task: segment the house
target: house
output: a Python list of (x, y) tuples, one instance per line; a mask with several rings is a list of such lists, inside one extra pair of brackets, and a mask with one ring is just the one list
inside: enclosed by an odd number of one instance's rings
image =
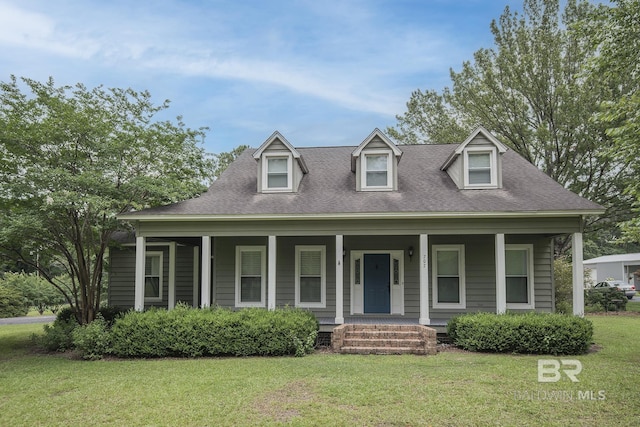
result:
[(583, 262), (585, 270), (585, 274), (591, 278), (594, 284), (600, 282), (607, 280), (618, 280), (635, 285), (638, 290), (640, 283), (640, 253), (632, 253), (628, 254), (608, 255), (590, 259)]
[(136, 231), (135, 241), (110, 250), (109, 303), (141, 310), (151, 306), (172, 307), (179, 301), (203, 307), (214, 305), (233, 308), (295, 306), (314, 311), (325, 331), (341, 324), (368, 321), (414, 323), (442, 328), (453, 315), (470, 312), (554, 311), (552, 237), (559, 235), (572, 235), (574, 266), (574, 313), (583, 315), (582, 230), (585, 216), (602, 214), (604, 208), (563, 188), (480, 126), (462, 144), (398, 146), (377, 128), (358, 145), (308, 148), (296, 147), (276, 131), (257, 149), (247, 149), (202, 196), (170, 205), (120, 215), (120, 219), (132, 222)]

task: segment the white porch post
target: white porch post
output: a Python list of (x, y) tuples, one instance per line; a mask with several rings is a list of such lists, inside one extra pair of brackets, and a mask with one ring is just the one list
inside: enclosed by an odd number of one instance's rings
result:
[(267, 304), (268, 310), (275, 310), (276, 306), (276, 274), (277, 258), (276, 253), (277, 247), (276, 236), (270, 235), (268, 238), (268, 271), (267, 294)]
[(205, 308), (210, 306), (211, 296), (211, 236), (202, 236), (201, 257), (202, 261), (201, 264), (201, 307)]
[(344, 303), (343, 299), (344, 297), (343, 293), (344, 283), (344, 260), (343, 256), (344, 244), (343, 235), (336, 235), (335, 239), (336, 285), (336, 308), (335, 324), (344, 324)]
[(176, 249), (177, 245), (176, 242), (171, 242), (169, 246), (169, 266), (168, 289), (168, 309), (171, 309), (175, 308), (176, 298), (175, 284), (176, 278)]
[(135, 288), (134, 307), (136, 311), (144, 311), (144, 296), (145, 274), (146, 246), (146, 238), (142, 236), (136, 236), (136, 254), (135, 277)]
[(581, 231), (572, 235), (572, 256), (573, 264), (572, 262), (573, 276), (573, 314), (582, 317), (584, 316), (584, 278), (583, 255), (583, 237)]
[(428, 243), (428, 234), (421, 234), (420, 237), (420, 273), (420, 278), (419, 287), (420, 285), (419, 298), (420, 308), (419, 323), (423, 325), (430, 325), (429, 310), (429, 280)]
[(501, 314), (506, 312), (506, 272), (505, 249), (505, 234), (495, 234), (495, 249), (496, 271), (496, 313)]

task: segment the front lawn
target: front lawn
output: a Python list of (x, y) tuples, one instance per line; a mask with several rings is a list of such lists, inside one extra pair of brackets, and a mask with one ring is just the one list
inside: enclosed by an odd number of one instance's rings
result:
[[(587, 355), (558, 358), (553, 357), (477, 354), (448, 350), (435, 356), (373, 356), (339, 355), (320, 352), (303, 358), (233, 358), (83, 361), (70, 359), (67, 355), (42, 355), (31, 352), (29, 335), (41, 331), (42, 325), (0, 325), (0, 425), (194, 425), (361, 425), (365, 426), (470, 425), (637, 425), (640, 414), (640, 339), (640, 316), (590, 316), (594, 324), (598, 351)], [(537, 369), (540, 358), (580, 360), (583, 370), (577, 377), (581, 382), (572, 383), (565, 374), (558, 383), (538, 383)]]

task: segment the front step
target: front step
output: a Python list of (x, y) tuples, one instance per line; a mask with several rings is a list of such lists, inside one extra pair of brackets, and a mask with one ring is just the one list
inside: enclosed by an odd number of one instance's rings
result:
[(334, 328), (332, 335), (332, 344), (334, 351), (343, 353), (358, 354), (436, 354), (436, 330), (420, 325), (386, 325), (358, 324), (346, 324)]

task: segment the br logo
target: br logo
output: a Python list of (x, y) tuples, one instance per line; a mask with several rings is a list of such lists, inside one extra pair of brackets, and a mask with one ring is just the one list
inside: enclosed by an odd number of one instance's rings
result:
[(561, 378), (563, 373), (573, 382), (579, 382), (577, 376), (582, 370), (582, 365), (579, 360), (571, 359), (538, 359), (538, 382), (558, 382)]

